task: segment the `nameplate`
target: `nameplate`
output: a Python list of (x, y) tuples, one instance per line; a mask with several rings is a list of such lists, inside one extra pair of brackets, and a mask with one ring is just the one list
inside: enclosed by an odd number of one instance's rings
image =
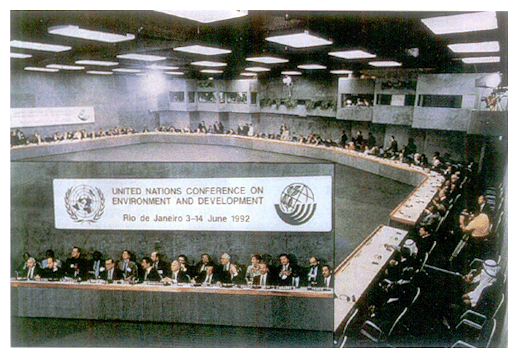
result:
[(332, 231), (332, 176), (299, 176), (293, 177), (215, 178), (149, 179), (53, 179), (55, 225), (57, 229), (102, 230), (165, 230), (220, 231), (327, 232)]

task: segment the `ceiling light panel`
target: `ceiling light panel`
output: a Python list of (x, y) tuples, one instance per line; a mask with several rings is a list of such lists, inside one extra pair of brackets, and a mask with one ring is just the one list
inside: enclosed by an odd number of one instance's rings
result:
[(500, 50), (499, 41), (488, 41), (490, 42), (467, 43), (451, 44), (447, 46), (455, 53), (470, 53), (493, 52), (497, 52)]
[(9, 43), (11, 47), (34, 50), (52, 52), (63, 52), (72, 49), (72, 47), (68, 46), (57, 45), (31, 42), (13, 40)]
[(292, 76), (295, 75), (302, 75), (302, 72), (298, 71), (282, 71), (281, 74), (286, 75)]
[(191, 65), (199, 66), (214, 67), (222, 67), (227, 66), (227, 64), (222, 62), (204, 61), (194, 61), (196, 62), (192, 62)]
[(462, 61), (467, 64), (480, 63), (493, 63), (500, 62), (500, 57), (498, 56), (491, 56), (487, 57), (473, 57), (463, 58)]
[(297, 67), (301, 69), (311, 70), (326, 69), (327, 67), (322, 65), (316, 64), (304, 64), (302, 65), (298, 65)]
[(12, 53), (11, 51), (10, 56), (10, 58), (17, 58), (21, 59), (28, 58), (32, 57), (32, 55), (19, 53)]
[(60, 70), (58, 69), (49, 68), (31, 67), (26, 67), (23, 69), (29, 71), (46, 72), (57, 72)]
[(124, 59), (136, 60), (141, 61), (146, 61), (151, 62), (165, 60), (166, 58), (167, 57), (151, 55), (135, 54), (125, 54), (123, 55), (117, 55), (117, 58)]
[(105, 32), (83, 29), (79, 28), (78, 26), (68, 25), (58, 26), (50, 27), (48, 30), (49, 33), (68, 37), (78, 38), (109, 43), (116, 43), (120, 42), (129, 41), (135, 39), (135, 35), (131, 34), (123, 35)]
[(89, 71), (85, 72), (88, 74), (99, 75), (113, 75), (113, 72), (109, 71), (99, 71), (91, 70), (93, 71)]
[(145, 67), (148, 69), (153, 70), (163, 70), (167, 71), (178, 70), (179, 68), (180, 67), (172, 66), (166, 66), (154, 65), (150, 65)]
[(86, 68), (83, 66), (79, 66), (63, 65), (55, 64), (51, 64), (46, 66), (48, 68), (52, 68), (66, 70), (83, 70)]
[(433, 33), (439, 35), (444, 34), (469, 32), (495, 29), (498, 27), (496, 14), (493, 10), (489, 12), (481, 12), (437, 17), (422, 19), (421, 20)]
[(331, 45), (333, 42), (310, 34), (306, 30), (305, 32), (296, 34), (286, 35), (267, 37), (266, 40), (272, 42), (296, 48), (300, 48), (315, 47), (320, 46)]
[(141, 72), (141, 70), (135, 69), (121, 68), (117, 68), (112, 70), (115, 72), (128, 73), (137, 73)]
[(204, 23), (210, 23), (235, 18), (246, 16), (248, 14), (248, 10), (154, 10), (166, 14), (180, 17), (199, 22)]
[(343, 51), (329, 52), (329, 55), (345, 59), (356, 59), (375, 58), (376, 56), (377, 55), (361, 50), (350, 50), (346, 51)]
[(243, 72), (239, 74), (242, 76), (256, 76), (257, 74), (258, 73), (247, 72)]
[(267, 68), (258, 66), (254, 67), (249, 67), (245, 68), (246, 71), (259, 72), (271, 71), (269, 70), (271, 69)]
[(214, 74), (223, 73), (223, 70), (207, 69), (203, 69), (199, 72), (208, 73), (212, 73)]
[(89, 60), (79, 60), (74, 62), (79, 65), (105, 66), (108, 67), (112, 66), (116, 66), (120, 64), (117, 62), (109, 61)]
[(174, 48), (175, 51), (178, 51), (188, 53), (206, 55), (210, 56), (228, 54), (232, 52), (231, 50), (224, 49), (199, 45), (193, 45), (191, 46), (186, 46)]
[(371, 61), (373, 62), (369, 62), (369, 65), (376, 67), (397, 67), (402, 65), (401, 63), (394, 61)]
[(330, 73), (335, 74), (341, 75), (342, 74), (351, 74), (354, 72), (350, 70), (331, 70)]
[(246, 58), (247, 61), (254, 62), (269, 64), (287, 63), (290, 60), (278, 58), (268, 56), (264, 56), (262, 57), (252, 57)]
[(168, 72), (164, 72), (165, 74), (172, 75), (184, 75), (184, 73), (182, 72), (170, 71), (166, 71)]

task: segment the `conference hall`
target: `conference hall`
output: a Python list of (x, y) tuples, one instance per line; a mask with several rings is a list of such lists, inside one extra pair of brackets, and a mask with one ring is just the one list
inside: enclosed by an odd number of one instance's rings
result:
[(266, 348), (508, 348), (508, 181), (508, 12), (499, 11), (164, 10), (10, 10), (10, 347)]

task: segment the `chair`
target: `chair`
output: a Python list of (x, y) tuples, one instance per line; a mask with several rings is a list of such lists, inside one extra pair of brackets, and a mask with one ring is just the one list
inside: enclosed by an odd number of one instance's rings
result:
[(485, 328), (484, 326), (485, 333), (484, 331), (482, 335), (481, 343), (485, 343), (484, 348), (490, 348), (490, 347), (493, 342), (494, 337), (496, 331), (497, 323), (496, 319), (491, 319), (488, 326), (487, 324)]
[(430, 255), (431, 255), (437, 245), (437, 241), (434, 241), (432, 245), (428, 251), (427, 254)]
[[(457, 330), (462, 324), (466, 324), (471, 326), (472, 327), (480, 330), (485, 323), (486, 321), (486, 316), (472, 310), (468, 310), (463, 313), (459, 319), (459, 323), (456, 327)], [(462, 322), (465, 321), (464, 323)]]
[[(355, 318), (357, 315), (359, 311), (358, 308), (355, 308), (349, 319), (347, 321), (342, 331), (341, 337), (342, 335), (343, 337), (342, 343), (341, 343), (339, 348), (343, 348), (345, 345), (347, 340), (347, 336), (346, 334), (349, 327), (351, 323)], [(334, 343), (337, 344), (338, 342), (338, 341)]]
[(503, 306), (503, 304), (505, 300), (505, 295), (503, 292), (501, 295), (501, 298), (491, 318), (491, 319), (495, 319), (500, 312)]
[(421, 294), (421, 290), (420, 287), (417, 287), (416, 293), (411, 301), (408, 306), (404, 308), (404, 309), (393, 323), (392, 327), (391, 327), (387, 336), (391, 337), (397, 327), (413, 305)]
[(474, 346), (463, 341), (459, 340), (458, 341), (454, 343), (451, 347), (452, 348), (478, 348)]
[(386, 340), (386, 336), (382, 329), (376, 325), (376, 324), (369, 320), (366, 320), (362, 326), (360, 332), (360, 333), (374, 342), (378, 343)]

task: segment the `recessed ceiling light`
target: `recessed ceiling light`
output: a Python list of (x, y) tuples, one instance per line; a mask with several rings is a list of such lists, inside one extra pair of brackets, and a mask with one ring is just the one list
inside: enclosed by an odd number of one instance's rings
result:
[(69, 50), (73, 48), (69, 46), (65, 46), (49, 44), (30, 42), (20, 41), (16, 40), (12, 40), (10, 43), (11, 47), (35, 50), (53, 52), (61, 52)]
[(85, 72), (88, 74), (99, 75), (113, 75), (113, 72), (109, 71), (99, 71), (91, 70), (93, 71), (89, 71)]
[(184, 73), (182, 72), (168, 71), (169, 72), (164, 72), (165, 74), (172, 75), (184, 75)]
[(369, 62), (369, 65), (376, 67), (397, 67), (402, 65), (401, 63), (394, 61), (371, 61), (373, 62)]
[(211, 56), (216, 55), (227, 54), (233, 52), (230, 50), (217, 48), (199, 45), (194, 45), (190, 46), (186, 46), (174, 48), (175, 51), (177, 51), (189, 53), (206, 55)]
[(350, 70), (331, 70), (330, 73), (335, 74), (351, 74), (354, 72)]
[(226, 63), (209, 61), (194, 61), (196, 62), (192, 62), (191, 65), (199, 66), (214, 67), (223, 67), (228, 65)]
[(259, 72), (271, 71), (270, 70), (269, 68), (268, 68), (256, 66), (257, 67), (249, 67), (245, 68), (246, 71)]
[(316, 64), (305, 64), (301, 65), (296, 66), (301, 69), (311, 70), (322, 69), (326, 69), (327, 67), (322, 65)]
[(361, 50), (350, 50), (346, 51), (341, 51), (329, 52), (328, 54), (332, 56), (347, 59), (356, 59), (371, 58), (375, 58), (376, 56), (377, 55)]
[(153, 70), (175, 70), (179, 69), (179, 67), (173, 66), (166, 66), (154, 65), (150, 65), (145, 67), (148, 69)]
[(222, 70), (206, 69), (204, 69), (199, 72), (208, 73), (212, 73), (214, 74), (221, 73), (225, 72)]
[(120, 64), (117, 62), (109, 61), (89, 60), (79, 60), (74, 62), (77, 64), (82, 65), (107, 66), (107, 67), (111, 66), (115, 66)]
[(247, 72), (243, 72), (239, 74), (242, 76), (256, 76), (257, 74), (258, 73)]
[(490, 42), (467, 43), (451, 44), (447, 46), (455, 53), (470, 53), (493, 52), (498, 52), (500, 49), (498, 41), (488, 41)]
[(262, 56), (264, 57), (252, 57), (246, 58), (247, 61), (256, 62), (262, 63), (269, 64), (285, 63), (289, 62), (289, 60), (285, 59), (267, 56)]
[(457, 15), (444, 16), (422, 19), (420, 20), (435, 34), (441, 34), (460, 33), (476, 31), (496, 29), (498, 27), (496, 14), (493, 10), (488, 12), (480, 12)]
[(199, 22), (204, 23), (208, 23), (226, 20), (228, 19), (242, 17), (248, 15), (248, 10), (154, 10), (156, 11), (179, 17), (185, 18)]
[(462, 61), (467, 64), (480, 63), (491, 63), (500, 62), (500, 57), (498, 56), (491, 56), (487, 57), (471, 57), (463, 58)]
[(143, 61), (147, 61), (151, 62), (165, 60), (166, 58), (167, 57), (151, 55), (133, 54), (125, 54), (123, 55), (117, 55), (117, 58), (126, 59), (136, 60)]
[(281, 74), (286, 75), (292, 76), (293, 75), (302, 75), (302, 72), (298, 71), (282, 71)]
[(266, 40), (268, 41), (296, 48), (316, 47), (317, 46), (331, 45), (333, 41), (326, 40), (317, 36), (311, 35), (306, 31), (302, 33), (295, 34), (267, 37)]
[(78, 26), (68, 25), (58, 26), (50, 27), (47, 31), (51, 34), (55, 34), (69, 37), (78, 38), (97, 41), (111, 43), (116, 43), (135, 39), (135, 35), (131, 34), (123, 35), (105, 32), (83, 29), (79, 28)]
[(113, 69), (114, 72), (131, 73), (138, 73), (142, 71), (138, 69), (121, 68), (117, 68)]
[(30, 67), (25, 67), (24, 70), (30, 71), (47, 72), (57, 72), (60, 70), (51, 68)]
[(11, 51), (10, 56), (10, 58), (19, 58), (21, 59), (28, 58), (32, 57), (32, 55), (19, 53), (12, 53)]
[(55, 64), (51, 64), (46, 66), (48, 68), (52, 68), (66, 70), (83, 70), (86, 68), (83, 66), (79, 66), (63, 65)]

